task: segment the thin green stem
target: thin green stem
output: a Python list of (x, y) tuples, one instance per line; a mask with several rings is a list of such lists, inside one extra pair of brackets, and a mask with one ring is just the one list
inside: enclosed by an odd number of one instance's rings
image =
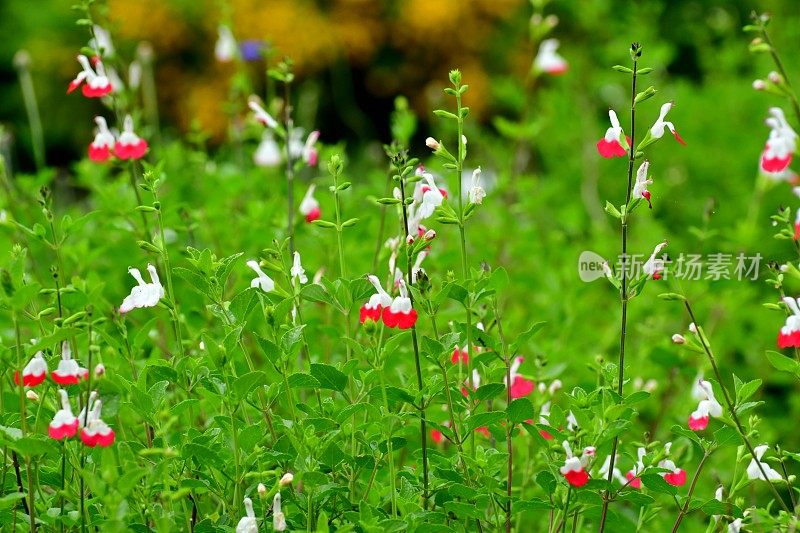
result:
[(179, 313), (178, 304), (175, 296), (169, 254), (166, 242), (162, 214), (162, 208), (156, 191), (153, 188), (153, 193), (155, 201), (158, 228), (160, 237), (160, 245), (161, 253), (164, 263), (165, 274), (167, 282), (167, 296), (171, 304), (170, 315), (177, 344), (178, 352), (182, 358), (185, 356), (179, 317)]
[[(18, 390), (19, 394), (20, 410), (21, 432), (23, 439), (27, 434), (27, 417), (24, 387), (21, 370), (24, 365), (24, 354), (22, 350), (22, 342), (20, 326), (16, 312), (12, 312), (12, 316), (15, 332), (15, 338), (17, 361), (17, 368), (20, 369), (20, 376)], [(26, 472), (28, 488), (28, 499), (27, 510), (29, 518), (31, 533), (35, 533), (36, 529), (35, 514), (35, 500), (33, 486), (33, 479), (31, 472), (30, 458), (26, 456), (25, 461)], [(17, 462), (17, 469), (18, 483), (21, 489), (21, 482)]]
[(31, 138), (35, 165), (37, 172), (41, 172), (46, 166), (45, 159), (45, 150), (43, 130), (42, 124), (30, 69), (30, 57), (27, 51), (21, 50), (16, 54), (14, 63), (17, 69), (25, 108), (31, 131)]
[(783, 79), (786, 86), (789, 98), (792, 104), (793, 110), (799, 122), (800, 120), (800, 103), (791, 85), (789, 78), (782, 62), (769, 36), (765, 26), (761, 23), (761, 31), (764, 41), (769, 47), (770, 54)]
[[(505, 507), (506, 518), (505, 523), (505, 527), (506, 533), (511, 533), (512, 499), (513, 461), (512, 430), (512, 426), (509, 420), (506, 424), (507, 458), (507, 482), (506, 493), (508, 501)], [(506, 396), (507, 406), (510, 406), (512, 402), (511, 389), (511, 358), (508, 352), (508, 345), (502, 327), (502, 323), (497, 303), (496, 295), (492, 300), (492, 304), (502, 348), (502, 356), (504, 361), (506, 373)]]
[(287, 185), (287, 231), (289, 239), (289, 249), (290, 255), (294, 255), (295, 247), (294, 222), (294, 171), (290, 143), (292, 136), (293, 124), (292, 115), (290, 81), (284, 81), (284, 112), (286, 136), (284, 142), (286, 166), (285, 172)]
[(697, 468), (690, 484), (690, 487), (686, 497), (684, 505), (680, 509), (680, 511), (671, 531), (675, 533), (678, 529), (683, 519), (687, 513), (692, 499), (692, 495), (695, 489), (695, 487), (702, 469), (706, 461), (710, 456), (710, 452), (706, 450)]

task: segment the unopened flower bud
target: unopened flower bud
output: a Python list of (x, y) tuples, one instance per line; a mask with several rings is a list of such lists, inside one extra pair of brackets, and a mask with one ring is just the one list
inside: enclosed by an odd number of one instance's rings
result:
[(690, 332), (696, 335), (698, 334), (698, 330), (697, 327), (693, 321), (689, 326), (689, 328), (688, 328)]
[(435, 230), (431, 229), (430, 229), (425, 232), (424, 236), (424, 240), (426, 241), (430, 241), (436, 238), (436, 234)]
[(780, 271), (782, 272), (786, 272), (790, 269), (789, 268), (788, 264), (781, 264), (779, 268)]
[(462, 134), (462, 137), (461, 137), (463, 145), (467, 146), (467, 140), (466, 136)]
[(555, 15), (551, 14), (544, 18), (545, 25), (552, 29), (552, 28), (556, 27), (559, 23), (559, 18)]
[(437, 140), (432, 137), (428, 137), (426, 140), (426, 146), (435, 151), (439, 149), (441, 145), (440, 144)]
[(410, 234), (408, 234), (406, 240), (407, 244), (410, 245), (414, 242), (414, 236)]
[(293, 474), (290, 472), (286, 472), (281, 478), (279, 482), (280, 487), (281, 486), (286, 486), (292, 483), (294, 478), (293, 479)]
[(99, 378), (105, 374), (105, 367), (102, 363), (98, 363), (100, 364), (97, 364), (94, 370), (95, 377)]
[(675, 344), (685, 344), (686, 341), (684, 336), (676, 333), (676, 334), (672, 335), (672, 342)]
[(26, 395), (27, 399), (34, 402), (38, 402), (39, 401), (39, 397), (37, 393), (36, 392), (32, 390), (27, 390)]
[(263, 499), (264, 498), (266, 497), (267, 491), (266, 487), (263, 483), (259, 483), (257, 487), (257, 491), (259, 495), (259, 497)]
[(204, 351), (206, 350), (206, 346), (204, 342), (205, 341), (200, 341), (199, 345), (199, 349), (202, 351)]
[(760, 90), (765, 90), (766, 86), (766, 82), (761, 79), (757, 79), (752, 82), (752, 88), (755, 90), (762, 91)]
[(768, 77), (769, 81), (775, 84), (781, 84), (783, 80), (781, 76), (778, 72), (774, 71), (771, 71), (768, 75)]

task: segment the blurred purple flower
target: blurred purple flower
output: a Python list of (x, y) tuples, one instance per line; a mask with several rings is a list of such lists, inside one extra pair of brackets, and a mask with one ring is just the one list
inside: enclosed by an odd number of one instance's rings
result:
[(246, 40), (241, 43), (240, 46), (242, 57), (245, 61), (257, 61), (263, 58), (263, 52), (267, 46), (263, 41), (257, 40)]

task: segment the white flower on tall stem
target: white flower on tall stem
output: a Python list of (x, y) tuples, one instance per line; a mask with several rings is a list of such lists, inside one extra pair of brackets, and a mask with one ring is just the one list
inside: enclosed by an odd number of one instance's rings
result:
[(658, 118), (649, 131), (650, 136), (655, 139), (659, 139), (664, 135), (665, 128), (669, 130), (680, 144), (684, 145), (686, 144), (677, 132), (673, 123), (665, 120), (667, 114), (674, 106), (674, 102), (667, 102), (661, 106), (659, 116)]
[(316, 144), (321, 133), (317, 130), (313, 130), (308, 136), (302, 149), (302, 153), (301, 153), (303, 161), (309, 166), (314, 167), (318, 164), (319, 153), (316, 147)]
[(299, 252), (295, 250), (293, 257), (293, 266), (291, 267), (290, 274), (293, 281), (297, 280), (300, 284), (304, 284), (308, 282), (308, 278), (307, 277), (304, 269), (301, 263), (301, 258)]
[(420, 182), (420, 186), (415, 193), (415, 201), (419, 193), (419, 206), (417, 210), (417, 216), (421, 219), (425, 219), (432, 215), (436, 208), (441, 205), (446, 195), (435, 183), (433, 175), (425, 171), (422, 175), (424, 182)]
[(123, 301), (119, 309), (120, 313), (124, 314), (136, 308), (149, 307), (154, 307), (165, 294), (164, 288), (161, 284), (156, 269), (152, 264), (148, 264), (147, 269), (150, 275), (151, 283), (145, 283), (139, 270), (135, 268), (127, 269), (137, 282), (137, 285), (133, 287), (129, 295)]
[(541, 42), (538, 52), (534, 60), (534, 69), (540, 72), (544, 72), (551, 75), (559, 75), (565, 73), (568, 69), (568, 64), (566, 60), (556, 52), (560, 44), (557, 39), (551, 38)]
[(632, 192), (632, 196), (634, 199), (639, 198), (645, 199), (648, 203), (650, 208), (652, 209), (651, 194), (648, 189), (648, 185), (652, 184), (653, 180), (648, 177), (649, 161), (644, 161), (637, 170), (636, 181)]
[(309, 187), (302, 200), (299, 207), (299, 212), (304, 216), (307, 223), (313, 222), (321, 217), (321, 211), (319, 203), (314, 196), (314, 193), (316, 185), (312, 183)]
[(258, 528), (256, 516), (254, 512), (252, 500), (249, 498), (244, 498), (244, 503), (246, 515), (240, 519), (235, 530), (236, 533), (258, 533)]
[(702, 390), (705, 396), (699, 403), (696, 410), (690, 414), (688, 421), (688, 428), (694, 431), (700, 431), (705, 429), (708, 425), (711, 416), (717, 418), (721, 417), (723, 412), (722, 407), (716, 399), (710, 382), (704, 380), (699, 382), (699, 386)]
[[(602, 479), (607, 479), (610, 467), (611, 455), (607, 456), (598, 473)], [(626, 485), (628, 480), (624, 477), (619, 469), (615, 465), (612, 475), (621, 485)]]
[(253, 155), (253, 159), (256, 165), (263, 167), (274, 167), (280, 164), (282, 158), (279, 146), (275, 139), (272, 130), (265, 129), (262, 136), (262, 139)]
[(257, 276), (251, 280), (250, 287), (253, 288), (259, 288), (265, 292), (272, 292), (275, 288), (275, 283), (260, 267), (257, 261), (253, 260), (249, 260), (246, 264), (251, 269), (256, 272)]
[(225, 25), (220, 25), (218, 28), (218, 38), (215, 44), (214, 54), (217, 60), (224, 63), (232, 61), (237, 56), (238, 50), (238, 44), (230, 28)]
[(783, 110), (777, 106), (769, 109), (770, 117), (765, 122), (770, 129), (770, 133), (760, 160), (760, 167), (763, 172), (771, 175), (780, 174), (786, 171), (793, 158), (793, 154), (797, 149), (798, 134), (792, 129), (785, 117)]
[(252, 110), (257, 121), (263, 125), (271, 129), (275, 129), (279, 126), (277, 122), (260, 104), (258, 98), (254, 96), (250, 96), (248, 100), (248, 107)]
[[(754, 448), (755, 455), (746, 469), (749, 480), (779, 480), (783, 479), (781, 475), (762, 459), (765, 452), (769, 447), (767, 444), (763, 444)], [(764, 474), (766, 474), (766, 479), (765, 479)], [(760, 463), (761, 468), (758, 467)], [(762, 474), (762, 468), (764, 473)]]
[(282, 511), (281, 500), (281, 496), (280, 492), (277, 492), (273, 500), (273, 506), (272, 510), (273, 514), (273, 529), (276, 531), (285, 531), (287, 526), (284, 513)]
[(645, 263), (643, 267), (643, 272), (648, 276), (655, 280), (661, 279), (665, 266), (663, 258), (659, 258), (658, 256), (668, 244), (666, 240), (657, 245), (649, 258)]
[(480, 167), (474, 170), (472, 174), (472, 185), (468, 192), (469, 201), (474, 204), (481, 204), (486, 195), (485, 189), (481, 186), (481, 171)]

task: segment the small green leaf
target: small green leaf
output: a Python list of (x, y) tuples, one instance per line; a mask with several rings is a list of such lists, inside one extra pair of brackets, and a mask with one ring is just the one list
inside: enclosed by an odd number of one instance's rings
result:
[(347, 384), (348, 379), (346, 375), (334, 367), (326, 364), (311, 364), (311, 374), (319, 383), (319, 388), (332, 390), (340, 392), (343, 391)]
[(520, 423), (534, 418), (535, 414), (534, 408), (531, 402), (528, 398), (520, 398), (513, 400), (506, 410), (506, 414), (509, 420), (513, 423)]
[(291, 388), (320, 388), (320, 383), (317, 379), (310, 375), (305, 373), (295, 373), (288, 377), (288, 383)]

